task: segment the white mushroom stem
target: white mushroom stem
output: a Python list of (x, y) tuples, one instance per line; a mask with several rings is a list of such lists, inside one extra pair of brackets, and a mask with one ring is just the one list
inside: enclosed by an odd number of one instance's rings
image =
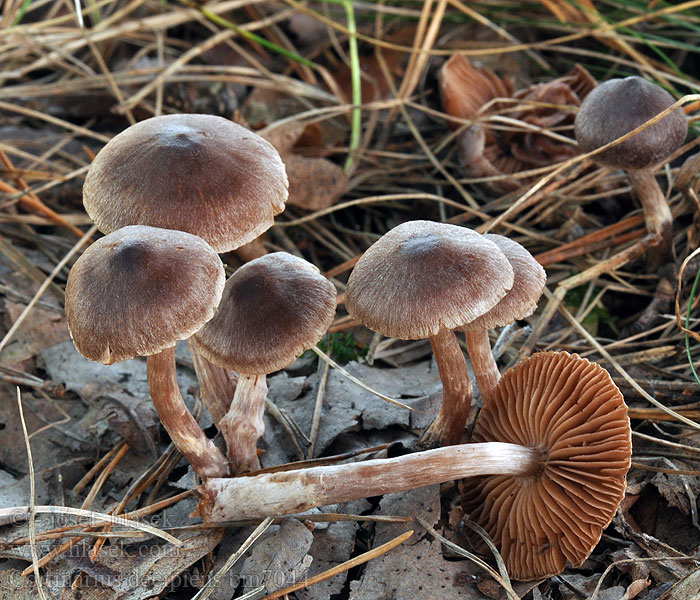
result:
[(259, 469), (260, 465), (257, 452), (257, 442), (264, 432), (264, 423), (263, 419), (267, 392), (266, 375), (253, 375), (240, 373), (238, 377), (238, 381), (234, 397), (228, 412), (219, 422), (219, 428), (227, 443), (227, 452), (232, 474), (238, 474)]
[(500, 374), (493, 355), (488, 334), (488, 330), (482, 329), (473, 331), (465, 331), (465, 339), (467, 350), (478, 388), (480, 392), (483, 406), (488, 403), (495, 387), (500, 379)]
[(657, 181), (652, 168), (627, 170), (635, 194), (641, 203), (647, 230), (651, 233), (655, 233), (661, 236), (661, 242), (658, 246), (650, 248), (648, 252), (649, 263), (655, 270), (672, 260), (672, 246), (673, 220), (671, 212), (665, 197)]
[(390, 493), (394, 493), (468, 477), (493, 474), (521, 476), (534, 475), (541, 469), (543, 457), (539, 450), (509, 443), (489, 442), (485, 443), (457, 445), (420, 452), (390, 459), (376, 459), (367, 461), (224, 479), (220, 478), (210, 479), (197, 489), (200, 500), (197, 511), (208, 522), (225, 522), (301, 512), (316, 507)]
[(188, 348), (200, 386), (200, 397), (217, 425), (228, 411), (235, 393), (237, 377), (235, 373), (225, 368), (214, 364), (201, 355), (193, 344), (188, 339)]
[(186, 406), (180, 392), (176, 377), (176, 366), (173, 346), (159, 353), (147, 357), (147, 377), (150, 395), (161, 422), (170, 436), (174, 445), (190, 464), (197, 475), (203, 478), (212, 477), (226, 477), (229, 473), (229, 467), (225, 457), (204, 433)]
[(425, 438), (426, 443), (439, 442), (441, 446), (459, 444), (468, 416), (471, 402), (472, 390), (467, 371), (465, 359), (454, 332), (448, 329), (442, 329), (435, 335), (429, 338), (443, 387), (443, 396), (440, 410), (435, 420), (426, 433)]

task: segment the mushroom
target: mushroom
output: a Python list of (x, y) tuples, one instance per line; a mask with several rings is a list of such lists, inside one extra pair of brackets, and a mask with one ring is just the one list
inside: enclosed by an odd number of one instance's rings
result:
[[(632, 184), (633, 191), (641, 202), (648, 232), (661, 235), (661, 245), (650, 249), (649, 259), (652, 266), (656, 269), (672, 259), (672, 215), (654, 174), (654, 166), (668, 158), (684, 141), (687, 131), (687, 123), (683, 112), (679, 107), (657, 122), (624, 141), (592, 157), (594, 161), (602, 165), (626, 170)], [(645, 123), (672, 105), (675, 101), (668, 92), (654, 84), (636, 76), (622, 79), (611, 79), (599, 85), (590, 92), (581, 105), (575, 120), (575, 137), (583, 152), (591, 152), (617, 139)]]
[[(222, 117), (200, 114), (177, 114), (150, 118), (131, 126), (110, 140), (96, 156), (89, 169), (83, 190), (85, 209), (101, 230), (107, 233), (126, 225), (140, 224), (185, 231), (201, 237), (220, 253), (231, 251), (251, 242), (272, 225), (275, 216), (284, 210), (288, 194), (288, 183), (284, 165), (274, 147), (260, 136)], [(235, 375), (210, 364), (189, 345), (193, 362), (200, 385), (202, 398), (217, 424), (228, 409), (235, 389)]]
[(255, 239), (273, 224), (275, 216), (284, 210), (288, 184), (284, 165), (273, 146), (255, 133), (222, 117), (200, 114), (176, 114), (150, 118), (131, 126), (110, 140), (97, 155), (89, 168), (83, 190), (83, 200), (86, 211), (101, 231), (108, 233), (126, 225), (146, 225), (189, 232), (204, 239), (219, 253), (228, 252)]
[(240, 267), (227, 281), (218, 314), (193, 336), (192, 342), (197, 351), (214, 364), (239, 372), (235, 395), (228, 412), (218, 425), (227, 441), (229, 461), (234, 474), (259, 469), (256, 444), (264, 429), (263, 419), (265, 399), (267, 394), (266, 375), (284, 368), (303, 352), (316, 344), (331, 324), (336, 309), (336, 293), (334, 285), (320, 274), (316, 267), (304, 260), (287, 253), (276, 252), (254, 260)]
[(631, 462), (631, 430), (624, 399), (606, 371), (597, 364), (568, 353), (545, 352), (534, 355), (506, 371), (494, 391), (492, 400), (481, 412), (475, 430), (476, 443), (451, 446), (397, 457), (224, 479), (210, 479), (196, 490), (200, 500), (197, 511), (206, 521), (221, 522), (293, 513), (319, 506), (412, 489), (465, 477), (491, 475), (463, 482), (462, 501), (466, 512), (486, 529), (499, 548), (511, 576), (524, 581), (559, 574), (568, 562), (579, 566), (595, 546), (623, 498), (626, 485), (625, 476)]
[(175, 342), (189, 337), (213, 316), (222, 294), (225, 278), (223, 266), (216, 252), (202, 239), (187, 233), (144, 226), (130, 226), (118, 230), (93, 243), (74, 264), (67, 279), (65, 308), (68, 327), (77, 351), (86, 358), (107, 364), (140, 356), (147, 356), (147, 376), (150, 394), (159, 417), (174, 444), (201, 477), (227, 476), (229, 471), (225, 457), (205, 435), (185, 405), (177, 385), (174, 352)]
[(631, 430), (624, 399), (608, 373), (597, 364), (565, 352), (544, 352), (523, 360), (504, 373), (489, 402), (481, 412), (473, 432), (473, 442), (499, 442), (517, 444), (540, 452), (539, 468), (516, 476), (501, 474), (465, 481), (462, 490), (462, 506), (466, 513), (486, 530), (499, 549), (511, 576), (520, 580), (531, 580), (552, 576), (562, 571), (568, 562), (579, 567), (595, 546), (614, 515), (625, 493), (627, 472), (631, 463)]
[(520, 244), (506, 237), (495, 234), (485, 234), (484, 237), (496, 244), (509, 261), (514, 273), (514, 282), (512, 287), (500, 301), (491, 310), (462, 327), (465, 334), (467, 350), (484, 406), (488, 403), (493, 390), (501, 377), (491, 350), (488, 334), (488, 330), (507, 325), (516, 320), (523, 319), (534, 312), (546, 281), (545, 271), (529, 252)]
[(348, 280), (345, 299), (346, 308), (353, 318), (385, 336), (401, 339), (429, 338), (443, 386), (443, 398), (440, 411), (427, 435), (427, 441), (448, 445), (459, 443), (469, 412), (472, 392), (466, 369), (465, 359), (453, 330), (469, 323), (495, 306), (513, 285), (513, 270), (498, 246), (480, 234), (463, 227), (426, 221), (410, 221), (395, 227), (371, 246), (358, 261)]

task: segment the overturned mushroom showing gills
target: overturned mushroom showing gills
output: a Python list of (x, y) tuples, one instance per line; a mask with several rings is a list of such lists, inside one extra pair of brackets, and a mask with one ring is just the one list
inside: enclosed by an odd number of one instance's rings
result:
[(547, 352), (533, 355), (506, 371), (494, 391), (491, 401), (481, 412), (473, 433), (474, 442), (498, 442), (518, 444), (541, 453), (540, 467), (536, 472), (517, 476), (496, 475), (464, 481), (461, 504), (468, 516), (486, 530), (499, 549), (511, 576), (520, 580), (530, 580), (552, 576), (562, 571), (568, 562), (575, 567), (581, 565), (591, 552), (614, 515), (625, 493), (627, 472), (631, 462), (631, 433), (627, 409), (622, 396), (607, 372), (597, 364), (565, 352)]
[(484, 405), (488, 403), (493, 390), (501, 377), (491, 350), (488, 334), (488, 330), (507, 325), (516, 320), (522, 319), (532, 314), (543, 291), (546, 280), (545, 270), (522, 245), (506, 237), (495, 234), (485, 234), (484, 237), (497, 245), (511, 264), (514, 274), (514, 282), (512, 287), (500, 301), (491, 310), (462, 327), (470, 360), (474, 374)]
[(266, 375), (288, 366), (294, 359), (317, 343), (331, 324), (336, 308), (336, 289), (311, 263), (287, 253), (276, 252), (254, 260), (239, 268), (227, 281), (218, 314), (193, 337), (192, 344), (210, 362), (239, 372), (236, 391), (228, 413), (219, 422), (219, 427), (227, 443), (229, 461), (234, 474), (259, 469), (256, 442), (264, 431), (263, 416), (267, 392)]
[(472, 321), (495, 306), (513, 285), (513, 270), (498, 246), (480, 234), (463, 227), (426, 221), (410, 221), (395, 227), (372, 245), (358, 261), (348, 281), (345, 302), (349, 314), (365, 326), (386, 336), (401, 339), (429, 338), (443, 386), (443, 399), (440, 411), (428, 433), (427, 441), (447, 445), (459, 443), (468, 417), (472, 392), (463, 355), (453, 330)]
[(203, 240), (187, 233), (144, 226), (130, 226), (118, 230), (100, 239), (87, 249), (71, 269), (66, 286), (66, 317), (71, 336), (79, 353), (89, 359), (108, 364), (140, 356), (147, 356), (147, 375), (150, 394), (160, 419), (176, 447), (201, 477), (222, 477), (229, 473), (227, 460), (205, 435), (185, 405), (177, 385), (174, 352), (176, 341), (188, 338), (213, 316), (223, 290), (225, 276), (222, 263), (215, 251)]
[(625, 477), (631, 459), (631, 431), (623, 398), (605, 370), (575, 355), (548, 352), (534, 355), (506, 372), (496, 388), (492, 403), (482, 411), (479, 423), (479, 443), (457, 445), (391, 458), (226, 479), (210, 479), (196, 490), (200, 500), (197, 511), (208, 522), (223, 522), (295, 513), (319, 506), (412, 489), (461, 478), (491, 475), (464, 482), (463, 507), (485, 528), (499, 547), (511, 577), (527, 580), (558, 574), (568, 561), (577, 566), (589, 555), (625, 494)]
[[(663, 193), (654, 175), (654, 167), (666, 159), (682, 145), (687, 133), (687, 123), (682, 109), (678, 108), (662, 119), (626, 140), (592, 157), (594, 161), (602, 165), (626, 170), (632, 184), (633, 191), (641, 203), (648, 232), (661, 235), (662, 240), (660, 245), (649, 250), (650, 263), (655, 269), (672, 259), (672, 216)], [(575, 120), (575, 137), (583, 152), (590, 152), (617, 139), (642, 125), (672, 105), (675, 101), (667, 91), (639, 77), (629, 77), (622, 79), (612, 79), (597, 86), (582, 103)]]

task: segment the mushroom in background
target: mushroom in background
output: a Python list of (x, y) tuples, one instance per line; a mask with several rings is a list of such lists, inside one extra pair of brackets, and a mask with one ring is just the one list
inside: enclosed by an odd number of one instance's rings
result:
[(534, 355), (505, 372), (494, 392), (492, 402), (481, 411), (475, 431), (476, 443), (451, 446), (397, 457), (224, 479), (210, 479), (197, 489), (200, 500), (197, 511), (207, 522), (223, 522), (299, 512), (315, 507), (412, 489), (465, 477), (485, 476), (463, 482), (462, 503), (469, 516), (485, 528), (499, 548), (511, 576), (520, 580), (531, 580), (559, 574), (568, 562), (578, 567), (591, 552), (623, 499), (631, 460), (631, 428), (624, 399), (607, 372), (597, 364), (568, 353), (545, 352)]
[(443, 398), (440, 412), (426, 434), (426, 443), (439, 442), (442, 446), (460, 443), (470, 408), (472, 391), (463, 354), (453, 330), (469, 323), (493, 308), (513, 285), (513, 268), (497, 245), (472, 230), (458, 226), (426, 221), (409, 221), (392, 229), (370, 247), (358, 261), (348, 280), (345, 299), (346, 308), (352, 317), (369, 328), (386, 336), (401, 339), (429, 339), (443, 386)]
[[(573, 126), (574, 118), (573, 108), (578, 107), (595, 85), (595, 79), (578, 64), (567, 74), (552, 81), (536, 84), (515, 92), (510, 81), (501, 78), (488, 69), (475, 67), (464, 55), (453, 55), (443, 66), (440, 73), (440, 91), (444, 113), (457, 118), (478, 120), (458, 135), (457, 140), (461, 162), (470, 177), (501, 177), (486, 184), (500, 194), (513, 191), (532, 179), (513, 179), (505, 176), (569, 159), (579, 153), (573, 140), (567, 141), (566, 130)], [(447, 120), (453, 130), (461, 126), (460, 122)], [(555, 129), (559, 135), (549, 135), (541, 129), (550, 130)]]
[(213, 317), (223, 291), (225, 278), (223, 265), (217, 254), (205, 241), (188, 233), (145, 226), (129, 226), (115, 231), (93, 243), (74, 264), (67, 279), (65, 310), (70, 334), (79, 353), (89, 359), (108, 364), (140, 356), (147, 356), (147, 376), (150, 394), (160, 419), (175, 445), (200, 477), (219, 477), (228, 475), (229, 469), (225, 457), (204, 433), (185, 405), (177, 384), (174, 348), (177, 341), (187, 339)]
[(229, 461), (234, 474), (259, 469), (256, 442), (264, 431), (263, 416), (267, 392), (266, 375), (288, 366), (302, 353), (316, 344), (325, 333), (333, 320), (336, 308), (336, 289), (311, 263), (287, 253), (276, 252), (254, 260), (240, 267), (227, 281), (217, 315), (192, 337), (192, 343), (198, 352), (212, 363), (238, 372), (238, 385), (230, 408), (218, 425), (227, 442)]
[[(648, 232), (661, 236), (661, 244), (649, 250), (649, 261), (654, 270), (672, 261), (672, 216), (664, 195), (654, 175), (654, 168), (666, 159), (682, 145), (687, 133), (687, 124), (683, 111), (678, 107), (664, 118), (624, 141), (592, 157), (595, 162), (603, 166), (624, 169), (630, 179), (634, 193), (641, 203)], [(615, 140), (647, 122), (674, 103), (673, 97), (662, 88), (639, 77), (629, 77), (622, 79), (611, 79), (597, 86), (586, 98), (579, 109), (575, 122), (575, 136), (582, 151), (591, 152)]]

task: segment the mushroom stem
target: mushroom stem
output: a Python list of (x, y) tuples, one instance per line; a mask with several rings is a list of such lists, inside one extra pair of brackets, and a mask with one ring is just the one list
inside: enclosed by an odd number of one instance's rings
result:
[(644, 169), (631, 169), (627, 170), (634, 192), (642, 206), (647, 230), (651, 233), (655, 233), (661, 236), (661, 242), (658, 246), (650, 248), (648, 252), (649, 265), (653, 268), (657, 269), (672, 260), (672, 245), (673, 223), (672, 215), (665, 197), (651, 168)]
[(543, 457), (539, 450), (509, 443), (488, 442), (486, 443), (457, 445), (419, 452), (395, 458), (379, 459), (340, 465), (333, 465), (225, 479), (210, 479), (197, 489), (200, 500), (197, 511), (207, 522), (219, 522), (261, 518), (304, 511), (319, 506), (403, 491), (463, 478), (489, 474), (534, 475), (541, 469)]
[(266, 375), (253, 375), (240, 373), (238, 378), (238, 382), (233, 400), (227, 413), (219, 423), (219, 428), (227, 442), (227, 452), (232, 474), (238, 474), (259, 469), (260, 465), (257, 452), (257, 440), (264, 434), (264, 423), (263, 418), (266, 398), (267, 394)]
[(174, 346), (147, 357), (147, 377), (150, 395), (161, 422), (170, 436), (174, 445), (188, 461), (196, 474), (203, 478), (212, 477), (226, 477), (229, 473), (228, 462), (216, 446), (206, 436), (186, 406), (180, 392), (176, 377)]
[(482, 399), (482, 405), (485, 406), (490, 400), (494, 389), (500, 379), (500, 374), (493, 355), (488, 334), (488, 330), (482, 329), (473, 331), (465, 331), (465, 339), (467, 350), (474, 374)]
[(465, 359), (454, 332), (448, 329), (442, 329), (435, 335), (429, 338), (443, 387), (443, 395), (441, 407), (438, 415), (426, 433), (424, 441), (429, 444), (438, 441), (442, 447), (460, 443), (468, 416), (471, 402), (472, 390), (467, 371)]
[(188, 339), (188, 348), (200, 386), (200, 397), (217, 425), (228, 411), (235, 393), (237, 379), (235, 373), (223, 367), (216, 365), (208, 360), (196, 349), (195, 345)]

